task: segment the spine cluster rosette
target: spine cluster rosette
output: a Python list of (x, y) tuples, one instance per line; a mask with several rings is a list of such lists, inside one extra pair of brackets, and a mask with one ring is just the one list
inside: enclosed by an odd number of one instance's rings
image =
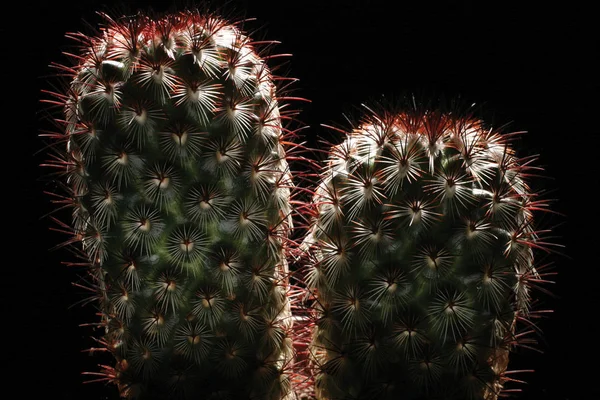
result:
[(70, 54), (73, 64), (58, 67), (69, 80), (65, 90), (52, 93), (63, 114), (56, 119), (62, 131), (48, 135), (54, 143), (48, 166), (58, 168), (60, 183), (67, 193), (58, 195), (56, 202), (71, 207), (72, 221), (61, 226), (73, 236), (67, 243), (78, 245), (88, 271), (87, 287), (95, 293), (104, 335), (98, 341), (115, 357), (113, 366), (104, 366), (97, 379), (116, 382), (123, 397), (135, 399), (294, 399), (289, 372), (293, 354), (287, 268), (288, 239), (292, 227), (290, 198), (293, 185), (286, 154), (285, 131), (281, 121), (286, 119), (271, 70), (253, 42), (235, 25), (213, 14), (192, 10), (157, 17), (141, 14), (115, 19), (105, 16), (106, 23), (97, 35), (71, 34), (79, 43), (78, 51)]
[(511, 146), (515, 136), (490, 126), (468, 111), (413, 105), (407, 107), (368, 109), (340, 143), (332, 146), (320, 172), (312, 203), (309, 231), (304, 240), (304, 278), (311, 301), (313, 331), (309, 349), (318, 399), (496, 399), (511, 376), (507, 370), (509, 352), (517, 345), (529, 342), (523, 331), (532, 330), (532, 287), (544, 281), (542, 268), (533, 261), (537, 249), (549, 250), (533, 222), (533, 213), (548, 206), (529, 187), (527, 178), (537, 171), (532, 158), (518, 158)]

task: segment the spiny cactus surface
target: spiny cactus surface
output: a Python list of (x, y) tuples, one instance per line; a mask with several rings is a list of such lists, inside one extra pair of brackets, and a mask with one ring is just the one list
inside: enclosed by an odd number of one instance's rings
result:
[(496, 399), (510, 375), (506, 372), (509, 352), (515, 345), (528, 343), (520, 329), (531, 329), (531, 287), (543, 282), (543, 273), (534, 262), (534, 249), (549, 249), (533, 226), (533, 213), (548, 206), (528, 187), (527, 178), (536, 171), (531, 158), (518, 158), (511, 147), (512, 136), (489, 126), (467, 110), (431, 108), (414, 104), (405, 107), (369, 109), (341, 143), (331, 147), (313, 198), (310, 228), (303, 244), (306, 258), (305, 281), (314, 301), (309, 307), (315, 312), (313, 334), (310, 349), (315, 378), (315, 389), (318, 399)]
[(195, 10), (154, 17), (143, 13), (114, 20), (104, 14), (106, 23), (97, 35), (71, 34), (80, 46), (71, 56), (72, 64), (57, 67), (70, 81), (63, 91), (53, 92), (51, 102), (61, 107), (62, 115), (56, 118), (60, 132), (47, 135), (53, 143), (49, 166), (56, 168), (63, 192), (56, 195), (56, 202), (72, 209), (72, 222), (60, 225), (72, 235), (66, 244), (78, 245), (89, 274), (84, 285), (93, 292), (101, 318), (101, 346), (114, 356), (115, 364), (103, 366), (97, 377), (117, 384), (123, 397), (135, 399), (292, 399), (288, 367), (292, 357), (290, 306), (287, 296), (287, 240), (291, 227), (290, 193), (292, 182), (284, 145), (281, 106), (272, 73), (249, 37), (221, 17)]

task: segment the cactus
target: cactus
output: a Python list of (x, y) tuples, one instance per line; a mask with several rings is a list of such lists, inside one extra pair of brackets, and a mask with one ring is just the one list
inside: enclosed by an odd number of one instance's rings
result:
[(534, 212), (547, 209), (548, 203), (531, 190), (526, 181), (539, 169), (533, 166), (534, 157), (518, 158), (511, 146), (515, 135), (487, 125), (472, 109), (452, 105), (419, 105), (413, 100), (401, 106), (381, 105), (369, 108), (349, 132), (343, 130), (344, 140), (330, 149), (312, 199), (309, 227), (301, 249), (304, 253), (304, 278), (311, 302), (313, 332), (309, 348), (317, 399), (496, 399), (511, 375), (507, 369), (509, 351), (532, 340), (524, 332), (535, 329), (532, 290), (546, 280), (544, 268), (534, 262), (534, 253), (551, 247), (533, 225)]
[[(413, 104), (367, 111), (340, 144), (332, 145), (309, 203), (295, 202), (290, 161), (302, 159), (293, 155), (286, 137), (296, 135), (281, 122), (293, 119), (294, 111), (282, 112), (284, 97), (274, 83), (276, 78), (257, 48), (275, 42), (254, 42), (236, 25), (215, 14), (195, 9), (159, 16), (141, 13), (114, 19), (102, 13), (106, 23), (96, 35), (69, 34), (80, 45), (70, 65), (53, 65), (69, 80), (62, 89), (48, 92), (61, 114), (54, 119), (59, 131), (42, 134), (50, 141), (50, 158), (44, 166), (56, 169), (54, 203), (70, 212), (68, 223), (52, 218), (69, 238), (60, 246), (69, 246), (81, 260), (66, 263), (87, 271), (80, 287), (90, 291), (98, 310), (99, 345), (91, 350), (111, 353), (114, 362), (86, 375), (116, 384), (122, 398), (143, 400), (182, 399), (241, 399), (272, 400), (397, 399), (496, 400), (510, 379), (509, 354), (516, 346), (529, 346), (536, 316), (534, 289), (549, 281), (536, 253), (553, 247), (534, 224), (534, 214), (549, 207), (527, 183), (536, 172), (535, 157), (518, 158), (512, 146), (514, 135), (490, 126), (470, 110)], [(309, 223), (299, 249), (291, 238), (293, 211)], [(305, 262), (290, 284), (288, 257)]]
[(69, 81), (64, 88), (47, 92), (53, 97), (46, 101), (60, 108), (61, 115), (55, 118), (59, 131), (44, 134), (51, 143), (49, 161), (44, 165), (57, 170), (54, 202), (71, 210), (69, 223), (54, 218), (71, 237), (63, 244), (76, 248), (82, 260), (71, 264), (86, 267), (87, 276), (80, 285), (90, 290), (101, 314), (99, 346), (116, 360), (91, 376), (117, 384), (122, 397), (133, 399), (293, 399), (289, 370), (293, 356), (287, 265), (288, 241), (292, 227), (290, 198), (293, 188), (286, 137), (293, 135), (281, 123), (293, 118), (293, 111), (281, 112), (282, 101), (288, 100), (276, 88), (274, 76), (257, 49), (272, 42), (253, 42), (238, 26), (213, 13), (193, 9), (158, 16), (145, 13), (114, 19), (102, 13), (105, 23), (97, 35), (69, 34), (79, 45), (70, 65), (54, 65)]

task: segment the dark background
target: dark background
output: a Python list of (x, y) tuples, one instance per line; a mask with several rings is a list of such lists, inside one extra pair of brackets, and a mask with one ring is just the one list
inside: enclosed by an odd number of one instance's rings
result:
[[(600, 51), (598, 24), (588, 2), (544, 2), (537, 6), (504, 1), (483, 1), (472, 4), (449, 1), (439, 3), (390, 1), (265, 0), (261, 1), (231, 1), (222, 7), (225, 11), (258, 19), (246, 24), (246, 30), (258, 30), (265, 38), (282, 41), (276, 51), (291, 54), (287, 74), (299, 78), (294, 94), (312, 100), (310, 104), (296, 104), (303, 110), (299, 118), (312, 129), (304, 131), (309, 145), (317, 146), (317, 135), (336, 142), (341, 138), (318, 124), (344, 123), (343, 115), (373, 97), (425, 90), (484, 104), (497, 126), (510, 122), (510, 130), (528, 130), (516, 145), (520, 155), (538, 154), (549, 179), (536, 179), (533, 186), (548, 192), (545, 198), (556, 198), (553, 208), (566, 216), (546, 216), (542, 222), (565, 248), (547, 258), (558, 272), (557, 283), (550, 288), (555, 296), (541, 296), (543, 307), (556, 310), (548, 319), (538, 322), (544, 332), (537, 347), (544, 353), (522, 350), (512, 357), (511, 369), (536, 369), (519, 375), (528, 382), (516, 399), (600, 399), (598, 386), (600, 350), (597, 323), (600, 302), (597, 298), (599, 277), (598, 204), (600, 125), (598, 72)], [(60, 263), (74, 258), (64, 250), (48, 251), (66, 237), (49, 231), (50, 221), (42, 216), (52, 209), (41, 178), (49, 171), (37, 167), (44, 159), (38, 132), (53, 127), (44, 116), (40, 90), (50, 88), (50, 61), (65, 62), (60, 52), (73, 43), (63, 37), (66, 31), (88, 31), (84, 21), (97, 24), (96, 10), (109, 10), (123, 2), (90, 0), (77, 2), (56, 0), (45, 3), (20, 2), (4, 12), (0, 32), (3, 176), (1, 188), (4, 256), (0, 269), (3, 278), (0, 323), (5, 390), (16, 390), (12, 398), (29, 399), (95, 400), (107, 398), (112, 392), (100, 384), (82, 385), (81, 371), (97, 370), (95, 365), (111, 359), (80, 352), (93, 345), (92, 331), (77, 324), (96, 321), (93, 308), (73, 305), (86, 294), (71, 285), (78, 274)], [(151, 6), (159, 12), (172, 5), (169, 1), (128, 1), (130, 10)]]

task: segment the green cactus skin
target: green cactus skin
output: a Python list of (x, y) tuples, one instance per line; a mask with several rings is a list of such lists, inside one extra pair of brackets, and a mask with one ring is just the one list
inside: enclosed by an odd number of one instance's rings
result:
[(66, 244), (77, 245), (89, 273), (87, 288), (95, 293), (104, 334), (99, 343), (116, 358), (115, 366), (103, 366), (96, 378), (117, 384), (122, 397), (133, 399), (293, 399), (289, 369), (293, 356), (287, 265), (288, 239), (292, 227), (290, 197), (293, 185), (286, 154), (288, 132), (281, 121), (292, 119), (293, 111), (281, 113), (282, 101), (290, 99), (276, 94), (275, 78), (255, 47), (265, 43), (252, 42), (239, 28), (214, 14), (191, 10), (155, 17), (143, 13), (114, 20), (104, 14), (106, 23), (97, 35), (71, 34), (80, 46), (71, 66), (56, 65), (70, 82), (63, 91), (50, 92), (63, 114), (55, 119), (62, 131), (50, 135), (53, 152), (47, 166), (57, 168), (60, 184), (67, 192), (55, 202), (72, 207), (72, 223), (60, 225), (73, 236)]
[(495, 399), (510, 378), (506, 372), (509, 350), (530, 340), (521, 334), (521, 327), (531, 328), (531, 287), (543, 282), (545, 273), (534, 264), (534, 249), (549, 249), (533, 226), (533, 212), (546, 209), (547, 204), (530, 191), (526, 179), (537, 169), (530, 165), (532, 158), (518, 159), (511, 147), (511, 135), (488, 126), (468, 110), (420, 106), (407, 100), (408, 106), (369, 109), (341, 143), (331, 147), (312, 200), (312, 219), (301, 250), (305, 252), (305, 282), (313, 300), (314, 326), (310, 347), (317, 398), (321, 400), (346, 399)]

